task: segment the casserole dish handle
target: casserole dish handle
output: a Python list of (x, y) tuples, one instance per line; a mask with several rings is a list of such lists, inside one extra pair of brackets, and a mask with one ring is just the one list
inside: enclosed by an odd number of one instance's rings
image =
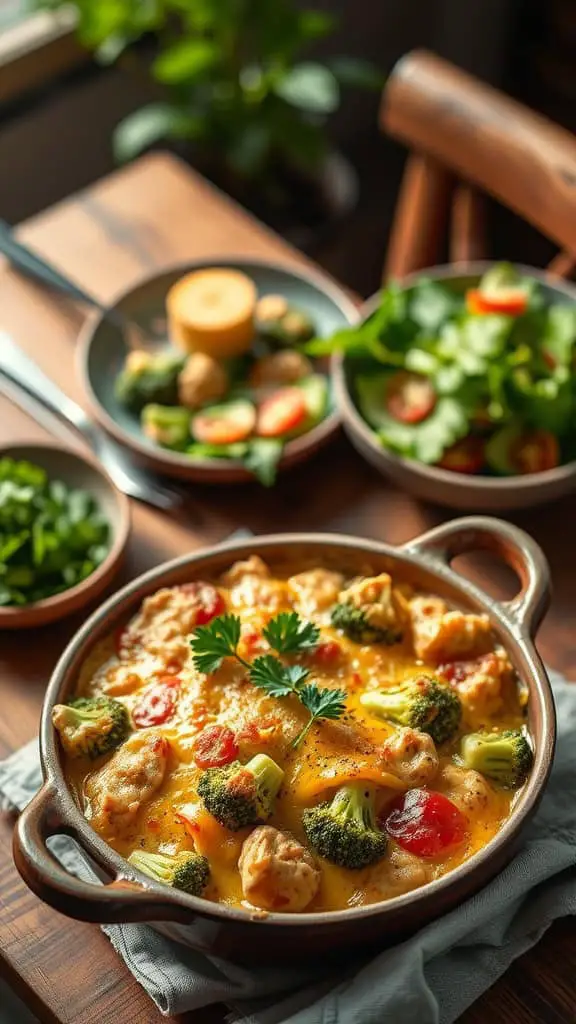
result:
[(46, 841), (50, 836), (66, 834), (72, 837), (82, 846), (82, 840), (65, 822), (60, 810), (57, 792), (47, 782), (22, 812), (15, 827), (13, 850), (16, 867), (29, 888), (41, 899), (61, 913), (77, 919), (103, 924), (108, 923), (167, 921), (190, 923), (193, 916), (191, 908), (183, 905), (184, 895), (175, 890), (164, 896), (160, 888), (152, 884), (148, 886), (120, 876), (108, 884), (83, 880), (69, 873), (56, 858), (47, 846)]
[(404, 550), (417, 556), (421, 561), (428, 562), (432, 568), (448, 567), (452, 559), (458, 555), (480, 550), (488, 550), (500, 556), (516, 573), (520, 582), (520, 590), (512, 600), (495, 602), (508, 619), (526, 635), (533, 639), (547, 610), (550, 599), (550, 573), (547, 561), (540, 547), (527, 533), (508, 522), (496, 518), (476, 516), (471, 516), (450, 521), (439, 526), (402, 546)]

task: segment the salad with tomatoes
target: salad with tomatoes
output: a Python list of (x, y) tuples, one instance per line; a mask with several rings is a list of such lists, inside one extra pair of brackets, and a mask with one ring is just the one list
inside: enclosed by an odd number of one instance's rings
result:
[(500, 263), (489, 269), (474, 287), (465, 288), (460, 279), (437, 281), (423, 277), (407, 288), (391, 283), (381, 294), (377, 310), (360, 325), (341, 331), (326, 341), (313, 341), (303, 347), (310, 355), (343, 351), (353, 394), (358, 409), (382, 445), (398, 455), (456, 473), (507, 476), (545, 471), (576, 458), (576, 305), (564, 300), (553, 301), (537, 279), (521, 275), (511, 264)]
[(313, 361), (296, 347), (314, 334), (316, 326), (306, 312), (293, 306), (281, 295), (256, 296), (255, 284), (245, 275), (216, 269), (185, 276), (174, 288), (186, 287), (186, 319), (168, 320), (171, 347), (154, 352), (139, 350), (129, 352), (115, 382), (116, 400), (138, 418), (143, 433), (152, 443), (197, 459), (232, 459), (241, 461), (264, 485), (272, 485), (286, 443), (312, 429), (328, 414), (330, 402), (328, 380)]

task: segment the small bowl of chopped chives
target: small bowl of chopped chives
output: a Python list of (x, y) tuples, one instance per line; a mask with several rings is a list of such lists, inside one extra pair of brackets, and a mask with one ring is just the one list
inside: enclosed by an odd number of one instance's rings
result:
[(116, 572), (125, 549), (130, 527), (129, 501), (94, 462), (73, 451), (53, 444), (25, 443), (0, 447), (0, 629), (26, 628), (51, 622), (75, 611), (102, 592)]

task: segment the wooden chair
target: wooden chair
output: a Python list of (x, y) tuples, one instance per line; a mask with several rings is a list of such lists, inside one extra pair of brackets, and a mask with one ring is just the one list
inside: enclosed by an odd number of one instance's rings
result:
[(451, 261), (480, 259), (488, 255), (484, 201), (486, 193), (525, 219), (560, 248), (548, 269), (555, 276), (569, 276), (576, 266), (576, 139), (568, 132), (450, 64), (426, 51), (415, 51), (402, 58), (395, 67), (385, 89), (381, 107), (380, 124), (389, 135), (407, 144), (410, 150), (389, 243), (384, 278), (398, 277), (441, 261), (445, 240)]

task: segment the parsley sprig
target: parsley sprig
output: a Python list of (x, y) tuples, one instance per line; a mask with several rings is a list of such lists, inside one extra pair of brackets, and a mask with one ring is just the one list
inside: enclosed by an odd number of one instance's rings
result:
[[(217, 671), (226, 657), (234, 657), (247, 671), (251, 682), (272, 697), (296, 696), (311, 717), (292, 744), (295, 749), (303, 740), (316, 720), (337, 720), (344, 714), (346, 694), (344, 690), (323, 688), (308, 682), (310, 671), (302, 665), (286, 665), (273, 654), (261, 655), (250, 663), (238, 653), (242, 622), (238, 616), (228, 614), (216, 617), (209, 624), (198, 627), (190, 640), (195, 668), (207, 674)], [(315, 624), (303, 622), (295, 612), (279, 614), (269, 621), (262, 634), (270, 646), (278, 654), (292, 654), (309, 652), (317, 645), (320, 637), (320, 630)]]

